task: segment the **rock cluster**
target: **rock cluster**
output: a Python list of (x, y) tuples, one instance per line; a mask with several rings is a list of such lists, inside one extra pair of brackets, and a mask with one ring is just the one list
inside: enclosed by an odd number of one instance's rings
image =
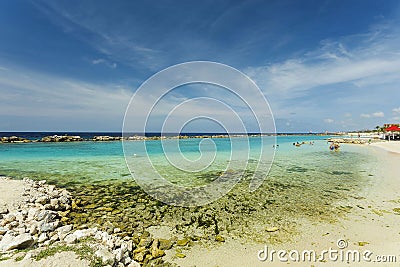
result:
[(40, 142), (71, 142), (84, 141), (84, 139), (79, 136), (72, 136), (64, 135), (62, 136), (54, 135), (52, 136), (46, 136), (37, 141)]
[(360, 139), (341, 138), (334, 138), (336, 139), (331, 138), (327, 140), (329, 141), (328, 142), (338, 143), (342, 143), (357, 144), (366, 144), (367, 142), (366, 140)]
[(45, 184), (45, 181), (39, 181), (35, 182), (26, 178), (23, 183), (27, 186), (24, 189), (23, 199), (24, 205), (16, 206), (14, 211), (4, 207), (0, 208), (0, 250), (7, 251), (13, 249), (22, 249), (30, 247), (36, 244), (41, 245), (48, 245), (60, 239), (60, 230), (56, 231), (57, 228), (63, 231), (70, 228), (72, 231), (72, 226), (61, 227), (64, 221), (68, 220), (64, 216), (69, 212), (71, 201), (71, 195), (65, 190), (56, 189), (55, 186)]
[(10, 136), (12, 137), (1, 137), (0, 139), (0, 143), (27, 143), (32, 141), (30, 140), (25, 138), (14, 136)]
[(120, 229), (114, 228), (112, 233), (108, 233), (95, 228), (88, 228), (81, 226), (77, 228), (73, 225), (68, 223), (68, 218), (66, 217), (74, 204), (70, 194), (67, 190), (57, 188), (53, 185), (46, 184), (46, 181), (33, 181), (29, 179), (24, 179), (25, 189), (24, 187), (23, 202), (17, 207), (10, 208), (4, 207), (0, 207), (0, 253), (11, 253), (16, 250), (30, 248), (35, 248), (44, 249), (49, 246), (63, 245), (72, 246), (78, 243), (87, 241), (87, 243), (93, 250), (94, 257), (101, 259), (104, 265), (117, 266), (125, 266), (134, 267), (149, 264), (153, 265), (162, 264), (167, 267), (169, 263), (164, 263), (161, 257), (165, 255), (164, 250), (170, 249), (173, 245), (171, 241), (160, 239), (153, 239), (147, 231), (139, 236), (118, 236)]
[(328, 142), (340, 143), (357, 144), (364, 144), (371, 143), (382, 142), (382, 140), (380, 139), (372, 138), (368, 139), (362, 138), (330, 138), (329, 137)]
[(123, 139), (121, 136), (94, 136), (92, 139), (92, 141), (119, 141)]

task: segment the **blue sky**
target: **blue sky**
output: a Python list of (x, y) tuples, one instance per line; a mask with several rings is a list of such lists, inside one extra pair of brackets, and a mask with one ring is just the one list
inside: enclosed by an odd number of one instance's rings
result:
[[(400, 122), (400, 1), (394, 1), (156, 1), (16, 1), (0, 1), (0, 131), (120, 131), (125, 110), (132, 95), (143, 82), (162, 69), (183, 62), (201, 60), (214, 61), (229, 65), (243, 72), (255, 81), (269, 102), (275, 118), (278, 132), (333, 131), (373, 128), (386, 122)], [(179, 99), (189, 99), (199, 93), (189, 89), (175, 92)], [(200, 122), (193, 129), (212, 128), (209, 124)], [(220, 110), (202, 106), (204, 111), (217, 114)], [(219, 97), (229, 102), (230, 97), (216, 92)], [(169, 112), (166, 104), (165, 113)]]

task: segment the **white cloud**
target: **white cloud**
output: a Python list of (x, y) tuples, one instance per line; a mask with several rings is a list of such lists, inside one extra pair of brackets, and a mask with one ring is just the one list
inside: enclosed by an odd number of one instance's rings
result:
[(118, 66), (117, 65), (114, 61), (114, 63), (112, 63), (105, 59), (101, 58), (97, 59), (92, 60), (92, 64), (96, 65), (99, 64), (104, 64), (109, 67), (114, 69)]
[(92, 60), (92, 64), (98, 64), (103, 63), (106, 61), (104, 59), (100, 58), (101, 59), (96, 59)]
[(365, 114), (365, 113), (360, 115), (360, 117), (365, 118), (383, 118), (384, 116), (384, 112), (380, 111), (376, 112), (375, 112), (371, 114)]
[(376, 112), (372, 114), (372, 117), (379, 118), (385, 117), (384, 116), (384, 112), (380, 111), (378, 112)]
[(352, 114), (350, 113), (345, 113), (344, 116), (345, 117), (347, 118), (352, 117)]
[[(369, 33), (361, 35), (354, 35), (341, 38), (335, 41), (329, 40), (322, 41), (320, 47), (314, 51), (310, 51), (302, 56), (296, 58), (292, 58), (285, 61), (263, 66), (249, 68), (245, 71), (252, 78), (270, 95), (275, 95), (280, 98), (290, 99), (305, 96), (313, 89), (317, 87), (329, 86), (347, 83), (361, 88), (391, 83), (395, 84), (400, 82), (400, 76), (398, 71), (400, 68), (400, 47), (397, 45), (400, 41), (400, 34), (395, 27), (389, 30), (382, 26), (382, 29), (374, 29)], [(338, 86), (338, 90), (344, 86)]]
[(327, 119), (324, 119), (324, 122), (329, 124), (334, 123), (334, 120), (329, 118), (325, 118)]
[(0, 99), (2, 103), (0, 106), (0, 113), (4, 115), (29, 116), (70, 116), (91, 115), (104, 116), (108, 117), (123, 114), (126, 106), (131, 96), (130, 90), (119, 86), (115, 84), (96, 85), (77, 80), (45, 74), (24, 69), (16, 69), (8, 70), (7, 76), (0, 76)]
[(400, 107), (392, 109), (393, 113), (398, 114), (400, 114)]

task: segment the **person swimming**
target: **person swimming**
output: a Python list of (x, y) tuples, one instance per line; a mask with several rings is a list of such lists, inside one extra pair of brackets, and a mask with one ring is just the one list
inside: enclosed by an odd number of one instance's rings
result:
[(340, 147), (340, 144), (338, 143), (332, 143), (329, 148), (331, 151), (338, 151)]

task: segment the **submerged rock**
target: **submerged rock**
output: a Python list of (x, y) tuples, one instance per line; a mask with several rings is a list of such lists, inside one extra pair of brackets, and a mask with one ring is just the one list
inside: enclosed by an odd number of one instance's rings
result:
[(279, 230), (279, 228), (277, 227), (270, 227), (266, 228), (266, 231), (269, 232), (275, 232)]
[(181, 253), (176, 253), (176, 255), (175, 256), (179, 258), (184, 258), (187, 256), (185, 254)]
[(225, 238), (220, 235), (218, 235), (215, 237), (215, 241), (220, 242), (225, 242)]

